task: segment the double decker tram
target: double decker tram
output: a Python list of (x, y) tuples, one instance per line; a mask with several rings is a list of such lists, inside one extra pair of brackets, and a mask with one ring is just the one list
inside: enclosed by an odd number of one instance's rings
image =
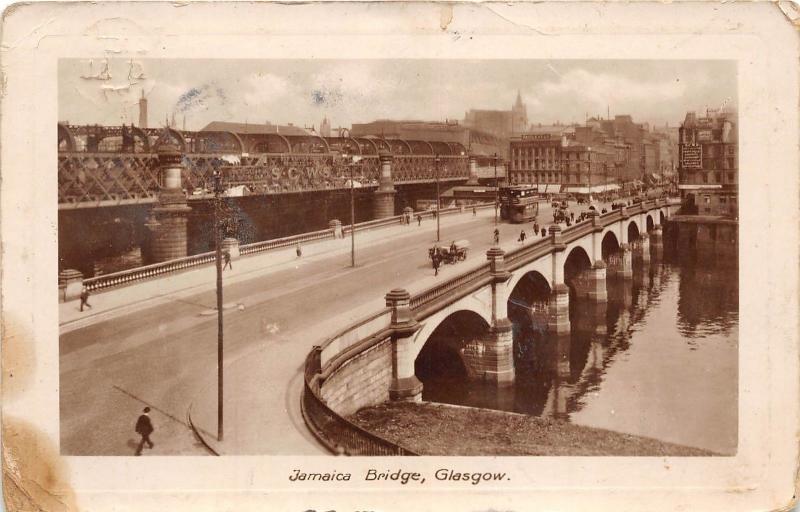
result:
[(511, 186), (501, 187), (500, 192), (500, 211), (501, 219), (506, 220), (512, 223), (524, 223), (532, 220), (538, 215), (538, 194), (536, 188), (531, 185), (515, 185)]

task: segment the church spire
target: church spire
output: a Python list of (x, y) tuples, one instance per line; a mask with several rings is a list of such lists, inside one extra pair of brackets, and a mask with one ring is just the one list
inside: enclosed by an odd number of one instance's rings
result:
[(521, 91), (518, 89), (515, 105), (515, 108), (518, 108), (522, 106), (523, 105), (521, 95)]

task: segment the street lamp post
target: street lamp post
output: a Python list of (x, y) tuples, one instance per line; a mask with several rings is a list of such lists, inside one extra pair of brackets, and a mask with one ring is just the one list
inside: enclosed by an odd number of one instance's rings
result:
[(219, 211), (220, 195), (222, 191), (221, 176), (219, 170), (214, 170), (213, 174), (214, 188), (214, 222), (215, 244), (216, 284), (217, 313), (218, 321), (218, 345), (217, 350), (218, 390), (217, 397), (218, 405), (217, 418), (218, 422), (217, 427), (217, 441), (223, 441), (223, 306), (221, 241)]
[(342, 158), (345, 163), (343, 164), (349, 169), (350, 193), (350, 210), (351, 218), (350, 227), (351, 249), (351, 266), (355, 268), (355, 244), (354, 237), (355, 233), (354, 222), (355, 215), (354, 200), (354, 165), (352, 161), (352, 157), (346, 153), (342, 153)]
[(440, 222), (439, 218), (440, 216), (440, 199), (439, 178), (440, 156), (437, 154), (434, 159), (435, 167), (436, 198), (436, 209), (437, 231), (437, 237), (436, 241), (439, 242), (440, 240)]
[(498, 206), (499, 198), (498, 200), (499, 188), (499, 184), (497, 174), (497, 169), (498, 157), (496, 151), (493, 156), (494, 173), (495, 191), (495, 201), (494, 208), (495, 212), (494, 223), (496, 226), (498, 223)]
[(350, 169), (350, 184), (351, 228), (351, 266), (355, 268), (355, 243), (354, 238), (355, 234), (354, 223), (354, 178), (354, 165), (351, 161), (348, 165)]

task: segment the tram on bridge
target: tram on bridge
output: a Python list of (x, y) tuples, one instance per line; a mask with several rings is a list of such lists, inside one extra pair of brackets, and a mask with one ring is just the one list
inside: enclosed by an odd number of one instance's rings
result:
[(538, 193), (535, 187), (531, 185), (514, 185), (500, 188), (500, 213), (501, 219), (506, 220), (512, 223), (523, 223), (533, 220), (538, 214), (538, 202), (539, 198)]

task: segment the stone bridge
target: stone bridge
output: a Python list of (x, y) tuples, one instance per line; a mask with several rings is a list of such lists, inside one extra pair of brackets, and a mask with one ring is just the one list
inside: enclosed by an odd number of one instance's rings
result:
[[(329, 426), (333, 421), (340, 431), (359, 432), (344, 417), (363, 407), (389, 400), (420, 400), (423, 386), (416, 374), (424, 351), (450, 351), (466, 369), (468, 378), (485, 380), (499, 386), (510, 385), (515, 379), (513, 340), (514, 319), (528, 317), (532, 325), (556, 337), (570, 333), (569, 305), (572, 300), (601, 305), (608, 301), (607, 279), (611, 274), (618, 280), (627, 280), (633, 277), (633, 258), (649, 263), (651, 256), (660, 257), (663, 250), (663, 225), (680, 207), (675, 201), (654, 200), (595, 216), (563, 231), (558, 225), (551, 226), (547, 237), (507, 253), (496, 246), (487, 252), (487, 263), (458, 277), (413, 295), (404, 290), (392, 290), (386, 297), (387, 309), (339, 333), (309, 355), (306, 367), (306, 389), (303, 402), (307, 422), (323, 442), (332, 441)], [(327, 424), (314, 419), (325, 416)]]

